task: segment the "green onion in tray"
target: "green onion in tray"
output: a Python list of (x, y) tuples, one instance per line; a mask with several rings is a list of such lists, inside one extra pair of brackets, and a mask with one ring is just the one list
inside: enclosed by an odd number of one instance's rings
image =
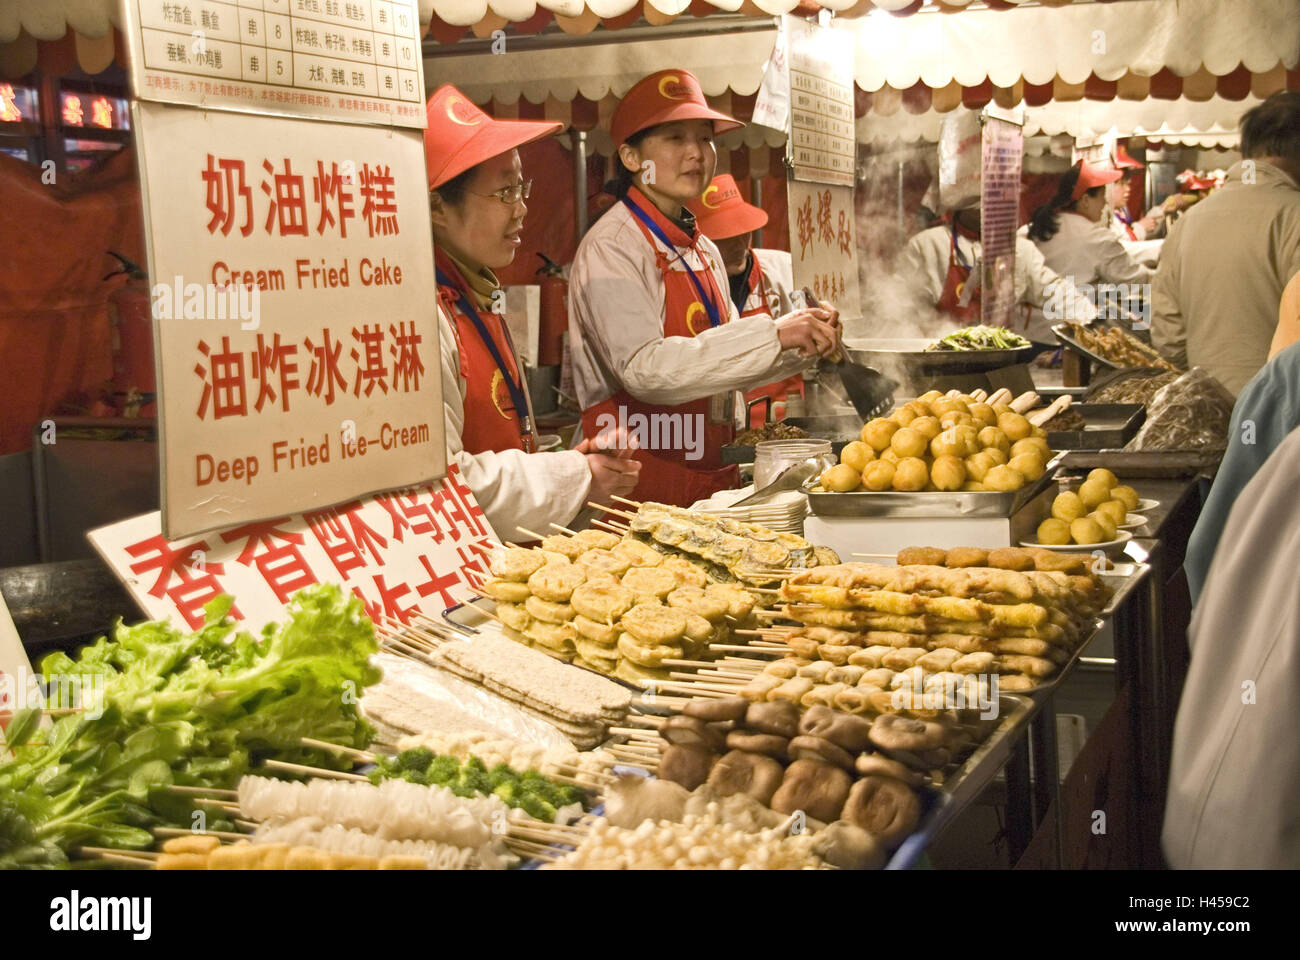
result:
[(1031, 346), (1028, 340), (1003, 327), (984, 325), (979, 325), (960, 329), (940, 339), (930, 346), (927, 351), (1014, 350)]

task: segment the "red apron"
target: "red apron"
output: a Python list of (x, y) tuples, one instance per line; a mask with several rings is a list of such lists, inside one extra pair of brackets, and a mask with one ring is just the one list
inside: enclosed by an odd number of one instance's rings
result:
[[(650, 424), (665, 424), (664, 415), (682, 418), (678, 421), (696, 431), (703, 424), (702, 458), (688, 461), (686, 449), (640, 449), (633, 456), (643, 465), (633, 499), (652, 500), (685, 507), (718, 491), (738, 486), (738, 468), (721, 464), (720, 449), (734, 438), (733, 424), (709, 424), (709, 397), (674, 406), (644, 403), (622, 390), (583, 411), (583, 437), (596, 438), (600, 432), (597, 418), (612, 417), (614, 422), (631, 426), (644, 421), (649, 437), (662, 437), (677, 431), (649, 428)], [(692, 337), (710, 327), (707, 313), (687, 272), (673, 269), (669, 255), (661, 249), (646, 226), (634, 217), (634, 221), (655, 253), (665, 291), (664, 337)], [(677, 248), (690, 248), (707, 264), (696, 246), (696, 236), (688, 236), (633, 187), (627, 197), (649, 216)], [(718, 288), (713, 271), (707, 267), (696, 274), (725, 324), (729, 316), (729, 301)]]
[[(452, 281), (452, 285), (438, 284), (438, 297), (451, 322), (451, 328), (456, 338), (460, 361), (460, 375), (467, 383), (461, 441), (465, 451), (471, 454), (512, 449), (535, 450), (535, 439), (524, 430), (523, 417), (527, 415), (516, 410), (503, 375), (472, 320), (465, 311), (466, 306), (473, 308), (497, 347), (516, 383), (522, 383), (515, 355), (502, 317), (491, 311), (478, 310), (468, 284), (455, 264), (441, 249), (434, 254), (437, 268)], [(443, 389), (454, 389), (454, 385), (446, 384)]]
[(964, 326), (979, 324), (981, 319), (981, 307), (980, 290), (975, 290), (968, 303), (963, 306), (961, 300), (963, 289), (970, 276), (971, 268), (958, 262), (957, 253), (956, 232), (952, 232), (949, 261), (945, 282), (937, 306), (938, 310), (951, 316), (959, 323)]
[[(752, 265), (748, 276), (748, 292), (741, 317), (766, 316), (776, 319), (775, 294), (763, 273), (759, 259), (751, 252)], [(745, 393), (746, 400), (751, 402), (765, 396), (775, 401), (782, 401), (791, 395), (803, 396), (804, 389), (802, 375), (796, 374), (774, 383), (754, 388)], [(762, 427), (766, 412), (764, 406), (758, 406), (747, 416), (750, 428)]]

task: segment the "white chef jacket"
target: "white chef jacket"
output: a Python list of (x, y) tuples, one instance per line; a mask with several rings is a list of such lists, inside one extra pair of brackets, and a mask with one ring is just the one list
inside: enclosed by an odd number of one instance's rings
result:
[(574, 450), (531, 454), (518, 449), (470, 454), (463, 449), (461, 435), (465, 419), (464, 400), (468, 385), (460, 375), (460, 360), (457, 341), (448, 319), (440, 305), (438, 310), (443, 400), (448, 459), (458, 464), (465, 483), (474, 494), (499, 539), (520, 540), (518, 525), (546, 534), (550, 522), (566, 525), (581, 512), (588, 497), (591, 475), (584, 455)]
[(751, 252), (763, 276), (769, 297), (769, 303), (761, 304), (758, 290), (751, 292), (741, 312), (746, 313), (761, 307), (767, 309), (773, 318), (782, 316), (804, 306), (802, 294), (798, 297), (798, 305), (795, 301), (792, 256), (789, 252), (770, 249), (752, 248)]
[(1049, 240), (1033, 240), (1046, 264), (1057, 275), (1070, 278), (1074, 284), (1139, 284), (1151, 282), (1155, 270), (1136, 261), (1113, 234), (1100, 224), (1070, 211), (1063, 211), (1058, 215), (1059, 229)]
[[(916, 233), (908, 242), (900, 259), (897, 272), (907, 284), (919, 315), (925, 315), (937, 306), (947, 278), (952, 239), (952, 226), (941, 224)], [(1091, 302), (1077, 294), (1071, 283), (1048, 268), (1036, 246), (1021, 233), (1016, 236), (1015, 263), (1015, 289), (1017, 303), (1040, 308), (1060, 291), (1060, 295), (1072, 301), (1072, 317), (1079, 322), (1089, 322), (1095, 318), (1095, 310)], [(1039, 342), (1055, 342), (1048, 323), (1037, 310), (1038, 319), (1020, 323), (1014, 327), (1015, 332)], [(958, 249), (974, 272), (981, 270), (981, 242), (957, 234)]]
[(1192, 655), (1175, 725), (1162, 843), (1167, 862), (1176, 869), (1295, 869), (1300, 867), (1300, 752), (1296, 748), (1294, 706), (1300, 696), (1300, 592), (1296, 591), (1295, 558), (1300, 551), (1300, 513), (1295, 510), (1295, 478), (1300, 468), (1300, 430), (1292, 430), (1241, 492), (1229, 514), (1188, 632)]
[(773, 319), (763, 316), (740, 319), (727, 293), (730, 286), (715, 244), (702, 235), (697, 243), (706, 263), (689, 248), (676, 249), (695, 271), (712, 270), (731, 317), (727, 323), (700, 332), (696, 337), (664, 337), (665, 294), (655, 249), (663, 250), (675, 270), (685, 269), (673, 251), (655, 237), (653, 249), (624, 203), (615, 203), (590, 229), (578, 247), (569, 278), (569, 334), (574, 380), (580, 407), (585, 410), (622, 390), (645, 403), (671, 406), (734, 390), (741, 390), (782, 379), (813, 363), (794, 350), (782, 351)]

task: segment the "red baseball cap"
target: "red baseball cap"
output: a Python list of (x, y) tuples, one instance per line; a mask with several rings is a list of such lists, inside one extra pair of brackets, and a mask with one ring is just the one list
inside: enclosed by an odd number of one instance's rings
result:
[(1140, 169), (1144, 168), (1145, 164), (1132, 157), (1128, 152), (1124, 144), (1117, 144), (1115, 149), (1114, 166), (1122, 171)]
[(614, 145), (621, 145), (637, 132), (661, 124), (690, 119), (712, 119), (715, 135), (744, 126), (742, 122), (709, 106), (696, 77), (687, 70), (671, 69), (651, 74), (636, 83), (621, 100), (612, 116), (610, 132)]
[(700, 198), (687, 202), (686, 206), (694, 214), (698, 228), (706, 236), (714, 240), (726, 239), (754, 231), (767, 225), (769, 218), (766, 212), (744, 200), (733, 177), (725, 174), (715, 177)]
[(428, 185), (432, 189), (450, 180), (459, 174), (491, 158), (528, 143), (558, 133), (565, 126), (559, 121), (533, 121), (497, 120), (488, 116), (452, 85), (443, 85), (429, 99), (426, 106), (428, 124), (424, 136)]
[(1113, 168), (1100, 166), (1081, 160), (1079, 177), (1072, 193), (1072, 200), (1077, 200), (1085, 194), (1088, 190), (1114, 182), (1120, 179), (1123, 175), (1121, 171)]

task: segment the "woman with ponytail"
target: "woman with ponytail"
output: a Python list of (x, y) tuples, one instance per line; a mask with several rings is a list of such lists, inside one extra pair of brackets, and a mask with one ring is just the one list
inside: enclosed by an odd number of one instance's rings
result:
[(1106, 206), (1105, 190), (1107, 185), (1120, 179), (1122, 172), (1081, 161), (1061, 177), (1056, 194), (1032, 213), (1027, 235), (1037, 246), (1049, 268), (1061, 276), (1070, 278), (1076, 284), (1144, 284), (1151, 281), (1155, 269), (1137, 262), (1101, 220)]

